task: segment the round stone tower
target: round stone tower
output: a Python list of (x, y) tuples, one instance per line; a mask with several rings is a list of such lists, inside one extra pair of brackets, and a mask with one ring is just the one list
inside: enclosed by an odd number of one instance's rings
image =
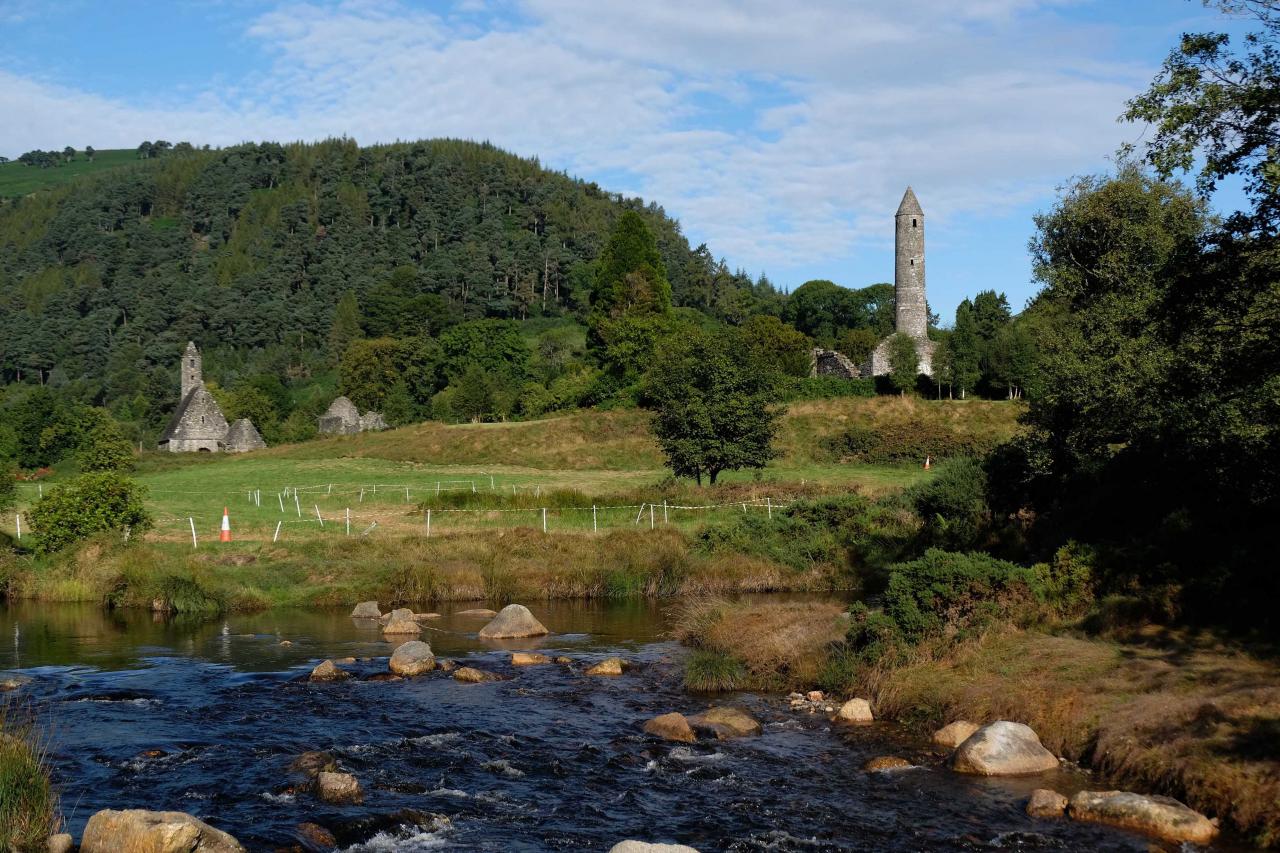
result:
[(202, 361), (201, 354), (193, 342), (189, 342), (183, 355), (181, 365), (181, 399), (185, 399), (191, 390), (202, 385)]
[(917, 339), (926, 339), (928, 323), (925, 284), (925, 269), (924, 214), (912, 189), (908, 186), (896, 214), (895, 243), (895, 330)]

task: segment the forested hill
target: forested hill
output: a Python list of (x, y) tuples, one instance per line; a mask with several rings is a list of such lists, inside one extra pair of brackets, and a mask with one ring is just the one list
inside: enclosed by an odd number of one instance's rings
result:
[(65, 185), (10, 202), (0, 209), (0, 384), (30, 379), (97, 384), (81, 398), (103, 401), (102, 383), (113, 368), (137, 375), (170, 366), (188, 338), (212, 352), (292, 348), (294, 364), (323, 349), (340, 298), (353, 293), (371, 334), (435, 334), (441, 324), (482, 317), (517, 318), (581, 311), (590, 284), (591, 264), (623, 210), (637, 210), (656, 236), (677, 305), (713, 302), (706, 287), (716, 268), (706, 251), (692, 252), (679, 227), (660, 207), (610, 193), (482, 143), (438, 140), (361, 148), (349, 139), (310, 144), (250, 144), (214, 151), (189, 150), (81, 177)]

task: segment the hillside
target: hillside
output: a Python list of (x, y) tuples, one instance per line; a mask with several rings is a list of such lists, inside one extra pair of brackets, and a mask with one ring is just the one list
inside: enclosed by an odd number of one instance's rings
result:
[(45, 170), (6, 164), (2, 172), (16, 193), (28, 189), (20, 181), (77, 180), (18, 200), (0, 211), (0, 385), (34, 373), (58, 383), (83, 382), (87, 398), (112, 401), (111, 373), (125, 374), (126, 392), (162, 399), (151, 387), (169, 383), (173, 359), (188, 338), (200, 344), (216, 380), (253, 360), (258, 371), (307, 373), (323, 366), (336, 306), (345, 294), (353, 294), (371, 334), (429, 334), (446, 322), (486, 317), (556, 316), (581, 307), (595, 257), (621, 211), (635, 209), (655, 234), (675, 292), (682, 292), (694, 252), (662, 208), (611, 193), (484, 144), (439, 140), (361, 148), (352, 140), (332, 140), (312, 145), (264, 143), (170, 155), (135, 168), (106, 168), (109, 158), (93, 163), (94, 173), (76, 176), (83, 163)]
[(140, 162), (137, 151), (133, 149), (96, 150), (92, 161), (87, 158), (83, 152), (78, 152), (74, 160), (55, 167), (43, 168), (25, 165), (16, 161), (0, 164), (0, 200), (16, 198), (47, 189), (70, 183), (81, 177), (131, 165), (149, 165)]

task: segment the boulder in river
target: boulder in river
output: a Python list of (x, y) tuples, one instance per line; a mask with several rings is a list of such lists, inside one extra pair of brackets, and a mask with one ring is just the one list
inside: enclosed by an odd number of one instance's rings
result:
[(1024, 724), (1007, 721), (997, 721), (979, 729), (957, 748), (951, 759), (951, 767), (958, 772), (986, 776), (1025, 775), (1048, 771), (1059, 768), (1059, 760), (1042, 745), (1036, 733)]
[(349, 677), (349, 673), (337, 667), (335, 663), (331, 660), (325, 660), (315, 667), (309, 676), (309, 680), (313, 682), (331, 682), (345, 679)]
[(439, 659), (437, 661), (436, 668), (446, 673), (455, 671), (459, 666), (457, 662), (451, 659)]
[(417, 621), (411, 618), (398, 618), (390, 620), (382, 629), (382, 633), (386, 636), (420, 635), (422, 630)]
[(6, 692), (19, 689), (27, 685), (31, 682), (31, 678), (24, 675), (13, 673), (7, 674), (0, 674), (0, 692)]
[(1063, 816), (1068, 804), (1068, 799), (1054, 790), (1041, 788), (1033, 790), (1026, 807), (1026, 812), (1029, 816), (1037, 818), (1059, 818)]
[(422, 622), (441, 618), (441, 613), (429, 612), (427, 613), (415, 613), (414, 616), (415, 621)]
[(905, 769), (913, 766), (910, 762), (902, 758), (894, 756), (877, 756), (864, 763), (863, 770), (869, 772), (876, 772), (899, 769)]
[(434, 657), (431, 647), (426, 643), (419, 640), (414, 640), (405, 643), (398, 647), (392, 655), (389, 661), (389, 670), (393, 673), (400, 676), (416, 676), (434, 669), (435, 663)]
[(690, 743), (696, 740), (695, 734), (688, 720), (684, 715), (677, 712), (664, 714), (649, 720), (644, 725), (643, 730), (647, 733), (665, 740)]
[(688, 846), (676, 844), (652, 843), (633, 840), (627, 840), (615, 844), (608, 853), (698, 853), (697, 849)]
[(956, 748), (981, 727), (976, 724), (965, 720), (957, 720), (934, 732), (932, 740), (935, 745), (950, 749)]
[(1178, 843), (1208, 844), (1218, 833), (1218, 824), (1171, 797), (1151, 796), (1119, 791), (1080, 791), (1070, 799), (1068, 808), (1071, 819), (1100, 823), (1138, 831), (1169, 842)]
[(573, 659), (567, 656), (557, 656), (553, 661), (558, 665), (570, 665), (573, 663)]
[(741, 709), (725, 706), (719, 706), (710, 709), (702, 714), (688, 718), (691, 727), (697, 731), (714, 735), (719, 740), (748, 736), (756, 736), (762, 734), (762, 727), (759, 722)]
[(875, 721), (869, 702), (865, 699), (855, 698), (844, 702), (837, 711), (835, 717), (836, 721), (855, 723), (865, 723)]
[(296, 828), (296, 832), (300, 840), (304, 841), (312, 847), (326, 850), (338, 847), (336, 839), (332, 832), (320, 825), (312, 822), (299, 823)]
[(351, 618), (365, 618), (380, 619), (382, 615), (378, 601), (367, 601), (358, 603), (350, 614)]
[(503, 608), (479, 633), (480, 639), (509, 639), (533, 637), (547, 635), (548, 631), (532, 614), (527, 607), (519, 604), (510, 604)]
[(302, 753), (291, 762), (289, 770), (313, 778), (323, 771), (335, 771), (337, 767), (336, 760), (332, 754), (325, 751), (314, 750)]
[(123, 850), (132, 853), (244, 853), (245, 849), (234, 837), (211, 826), (188, 814), (180, 812), (157, 812), (138, 809), (124, 810), (107, 810), (98, 811), (89, 819), (83, 834), (80, 847), (81, 853), (118, 853)]
[(47, 841), (45, 849), (46, 853), (70, 853), (74, 848), (74, 841), (72, 837), (69, 833), (60, 833), (50, 836)]
[(503, 679), (497, 674), (469, 667), (462, 667), (453, 672), (453, 677), (459, 681), (469, 683), (476, 683), (495, 682)]
[(603, 660), (597, 663), (586, 670), (584, 674), (595, 676), (620, 676), (629, 665), (622, 658), (614, 656)]
[(384, 626), (394, 621), (403, 620), (413, 621), (414, 613), (411, 609), (405, 608), (396, 608), (388, 613), (381, 616), (379, 620)]
[(511, 658), (511, 664), (514, 666), (526, 666), (548, 664), (552, 660), (543, 654), (528, 652), (513, 652)]
[(497, 612), (486, 608), (474, 608), (460, 611), (455, 615), (480, 618), (492, 618), (498, 615)]
[(363, 792), (355, 776), (348, 773), (321, 771), (316, 778), (316, 792), (320, 799), (326, 802), (335, 804), (354, 803), (359, 804), (363, 799)]

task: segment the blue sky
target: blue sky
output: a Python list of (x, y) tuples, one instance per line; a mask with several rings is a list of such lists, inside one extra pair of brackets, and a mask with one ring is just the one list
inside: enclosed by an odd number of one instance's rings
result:
[[(1105, 170), (1121, 142), (1141, 140), (1147, 129), (1116, 122), (1126, 100), (1145, 88), (1182, 31), (1242, 31), (1246, 26), (1192, 0), (814, 0), (790, 4), (752, 0), (649, 0), (643, 4), (602, 0), (461, 0), (445, 2), (43, 2), (0, 0), (0, 148), (10, 158), (33, 147), (132, 147), (146, 137), (223, 145), (251, 139), (293, 140), (348, 135), (363, 143), (442, 136), (483, 139), (613, 189), (655, 200), (680, 219), (692, 243), (706, 242), (718, 257), (790, 289), (813, 277), (853, 286), (892, 280), (892, 216), (905, 185), (913, 185), (927, 215), (929, 302), (948, 321), (960, 299), (986, 287), (1002, 290), (1017, 310), (1034, 292), (1026, 247), (1034, 214), (1052, 205), (1056, 190), (1069, 176)], [(1233, 210), (1240, 196), (1228, 188), (1214, 203)]]

